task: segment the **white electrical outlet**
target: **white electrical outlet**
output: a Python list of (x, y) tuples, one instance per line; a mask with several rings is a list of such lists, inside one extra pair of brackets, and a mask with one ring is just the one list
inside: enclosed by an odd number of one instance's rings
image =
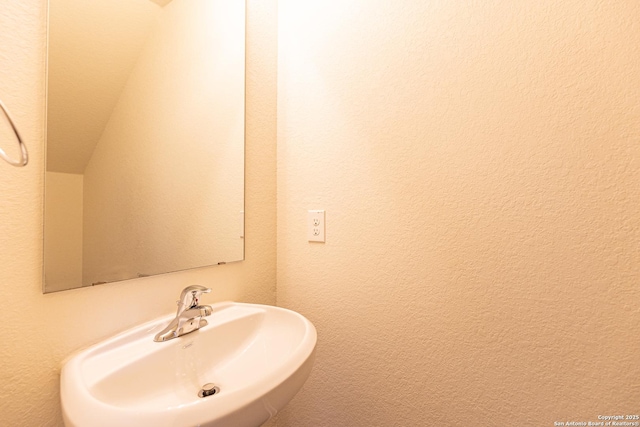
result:
[(308, 220), (307, 233), (309, 242), (325, 242), (325, 210), (308, 210)]

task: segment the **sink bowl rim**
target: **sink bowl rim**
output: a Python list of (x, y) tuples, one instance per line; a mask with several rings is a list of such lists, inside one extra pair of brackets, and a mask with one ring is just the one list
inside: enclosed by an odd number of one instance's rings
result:
[[(61, 372), (61, 395), (63, 414), (66, 419), (71, 406), (78, 407), (99, 409), (123, 416), (156, 416), (163, 413), (167, 414), (175, 412), (175, 407), (161, 409), (143, 406), (120, 407), (98, 398), (90, 391), (82, 370), (83, 363), (94, 355), (112, 348), (141, 340), (148, 340), (160, 350), (172, 341), (177, 345), (183, 340), (188, 339), (189, 334), (163, 343), (152, 342), (154, 334), (175, 316), (169, 314), (138, 325), (74, 353), (65, 360)], [(250, 403), (260, 399), (277, 389), (307, 364), (313, 364), (317, 335), (315, 328), (311, 322), (302, 315), (289, 309), (268, 305), (225, 301), (211, 304), (213, 311), (212, 316), (230, 307), (246, 307), (260, 310), (285, 312), (301, 321), (304, 326), (302, 337), (288, 363), (281, 365), (261, 378), (255, 384), (242, 391), (247, 394), (239, 400), (235, 400), (216, 416), (222, 416), (226, 413), (237, 411)], [(208, 407), (216, 412), (216, 401), (204, 399), (179, 406), (181, 410), (194, 406)], [(73, 406), (68, 403), (69, 399), (76, 399), (80, 402)], [(216, 325), (203, 326), (203, 332)], [(82, 384), (73, 383), (82, 380)]]

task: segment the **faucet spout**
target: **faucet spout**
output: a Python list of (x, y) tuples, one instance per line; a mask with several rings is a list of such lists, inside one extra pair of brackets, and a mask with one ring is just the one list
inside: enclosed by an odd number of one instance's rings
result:
[(159, 342), (163, 342), (187, 334), (207, 325), (208, 323), (204, 317), (211, 315), (212, 311), (211, 307), (207, 305), (199, 305), (199, 299), (201, 294), (211, 292), (210, 288), (194, 285), (186, 288), (182, 291), (178, 305), (176, 316), (165, 328), (154, 337), (154, 341)]

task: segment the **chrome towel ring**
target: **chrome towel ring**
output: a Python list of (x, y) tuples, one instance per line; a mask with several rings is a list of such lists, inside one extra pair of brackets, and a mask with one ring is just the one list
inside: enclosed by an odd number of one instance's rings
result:
[(11, 126), (20, 147), (21, 154), (21, 158), (18, 160), (14, 160), (9, 157), (1, 147), (0, 150), (0, 157), (1, 157), (10, 164), (17, 167), (21, 167), (25, 166), (28, 162), (28, 155), (26, 147), (22, 140), (18, 131), (8, 111), (1, 100), (0, 102), (0, 108)]

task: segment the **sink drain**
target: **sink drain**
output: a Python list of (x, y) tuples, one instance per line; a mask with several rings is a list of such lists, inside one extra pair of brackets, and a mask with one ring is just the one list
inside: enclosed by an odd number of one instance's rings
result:
[(219, 387), (211, 383), (209, 383), (204, 385), (200, 391), (198, 392), (198, 396), (201, 398), (207, 397), (216, 394), (220, 392), (220, 391)]

